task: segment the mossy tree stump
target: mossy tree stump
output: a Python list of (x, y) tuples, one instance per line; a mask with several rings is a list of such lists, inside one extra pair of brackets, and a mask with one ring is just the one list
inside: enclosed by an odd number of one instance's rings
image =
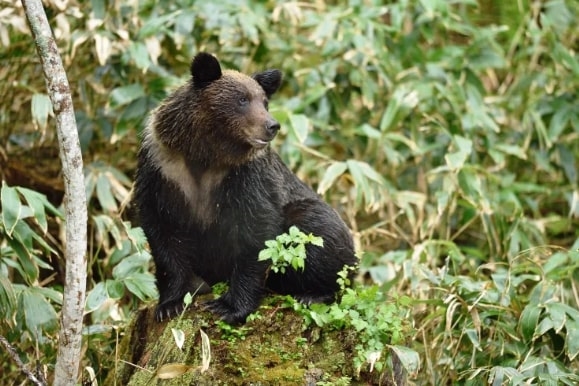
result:
[[(198, 304), (194, 304), (179, 318), (157, 324), (154, 318), (154, 305), (138, 311), (122, 339), (116, 360), (117, 366), (109, 375), (106, 385), (285, 385), (348, 384), (402, 384), (403, 375), (400, 366), (393, 374), (388, 365), (382, 373), (365, 366), (360, 372), (353, 366), (356, 353), (357, 338), (355, 330), (326, 330), (314, 326), (306, 327), (303, 318), (290, 308), (282, 306), (283, 302), (278, 299), (271, 305), (264, 305), (245, 325), (233, 327), (217, 321), (214, 315), (201, 309)], [(211, 359), (207, 370), (202, 367), (202, 331), (209, 337)], [(182, 348), (178, 348), (172, 329), (184, 332), (184, 342)]]

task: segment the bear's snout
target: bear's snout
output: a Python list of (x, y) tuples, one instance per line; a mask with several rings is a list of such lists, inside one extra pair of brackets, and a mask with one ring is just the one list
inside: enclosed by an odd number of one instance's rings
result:
[(266, 121), (266, 123), (265, 127), (267, 132), (271, 137), (273, 139), (279, 130), (280, 128), (280, 124), (274, 119), (270, 119)]

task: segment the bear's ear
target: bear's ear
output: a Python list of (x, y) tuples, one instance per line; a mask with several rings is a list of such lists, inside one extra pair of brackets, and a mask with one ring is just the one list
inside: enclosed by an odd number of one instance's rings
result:
[(276, 69), (272, 69), (257, 73), (252, 76), (263, 89), (269, 99), (279, 88), (281, 84), (282, 78), (282, 72)]
[(203, 52), (196, 55), (193, 60), (190, 68), (194, 87), (198, 89), (201, 89), (207, 86), (212, 82), (218, 79), (222, 76), (221, 68), (218, 60), (213, 55)]

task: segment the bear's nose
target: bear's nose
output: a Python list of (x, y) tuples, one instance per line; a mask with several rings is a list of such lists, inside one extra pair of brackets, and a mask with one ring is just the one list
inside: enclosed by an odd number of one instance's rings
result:
[(266, 124), (266, 129), (268, 133), (269, 134), (273, 136), (278, 132), (280, 128), (280, 124), (275, 120), (271, 119), (273, 120), (269, 120)]

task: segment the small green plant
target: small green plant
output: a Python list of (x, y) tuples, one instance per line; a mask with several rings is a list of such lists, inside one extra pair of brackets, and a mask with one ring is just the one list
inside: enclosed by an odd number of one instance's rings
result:
[(275, 272), (285, 273), (287, 267), (290, 266), (295, 270), (302, 270), (305, 268), (306, 250), (306, 245), (311, 244), (319, 247), (323, 247), (323, 238), (311, 234), (306, 234), (301, 231), (296, 226), (292, 226), (287, 233), (277, 236), (275, 240), (269, 240), (265, 242), (266, 248), (259, 253), (258, 260), (263, 261), (271, 260), (272, 264), (271, 269)]
[(221, 320), (217, 320), (216, 324), (221, 331), (221, 339), (227, 340), (228, 342), (233, 343), (239, 340), (246, 340), (246, 333), (252, 329), (245, 326), (233, 326)]
[(369, 363), (371, 371), (374, 367), (379, 371), (383, 371), (386, 361), (382, 360), (383, 355), (391, 349), (397, 353), (401, 352), (405, 355), (397, 355), (408, 372), (413, 373), (419, 368), (419, 358), (417, 352), (401, 345), (405, 344), (405, 338), (411, 332), (411, 328), (407, 321), (407, 316), (411, 310), (411, 300), (407, 297), (401, 297), (397, 299), (388, 299), (378, 286), (362, 286), (350, 288), (349, 271), (356, 268), (346, 266), (339, 274), (338, 282), (343, 293), (340, 301), (332, 304), (319, 304), (305, 305), (290, 298), (286, 298), (296, 311), (302, 315), (307, 326), (314, 323), (320, 328), (339, 329), (352, 328), (356, 331), (358, 343), (356, 347), (357, 355), (354, 361), (354, 366), (360, 370), (365, 363)]
[(295, 342), (298, 347), (302, 347), (306, 345), (308, 341), (307, 338), (306, 338), (299, 336), (300, 337), (296, 337)]
[(214, 284), (212, 287), (212, 293), (215, 295), (221, 296), (222, 295), (227, 291), (228, 287), (227, 283), (223, 282), (221, 282)]
[[(184, 331), (180, 328), (171, 328), (172, 333), (176, 344), (178, 348), (182, 350), (185, 340), (185, 335)], [(184, 307), (181, 313), (178, 318), (177, 325), (179, 325), (186, 311), (192, 303), (193, 299), (193, 295), (189, 291), (183, 298)]]

